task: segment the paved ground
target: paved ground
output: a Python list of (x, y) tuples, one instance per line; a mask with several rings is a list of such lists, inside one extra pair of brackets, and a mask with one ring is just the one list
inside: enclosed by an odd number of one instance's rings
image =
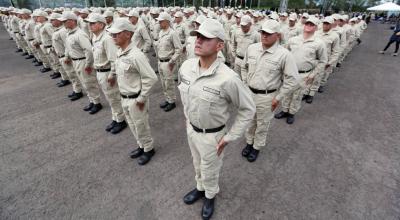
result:
[[(145, 220), (200, 219), (201, 201), (189, 207), (183, 204), (181, 197), (195, 186), (191, 158), (186, 139), (181, 105), (171, 113), (165, 113), (157, 107), (162, 98), (159, 84), (154, 90), (151, 99), (150, 117), (157, 153), (149, 165), (141, 167), (127, 156), (128, 152), (136, 147), (134, 138), (128, 129), (116, 136), (105, 133), (104, 128), (110, 121), (110, 110), (108, 105), (99, 113), (92, 116), (81, 110), (87, 102), (87, 98), (71, 103), (66, 96), (71, 88), (55, 88), (55, 82), (14, 51), (14, 46), (1, 26), (0, 36), (0, 219), (126, 219)], [(274, 121), (269, 139), (270, 143), (255, 163), (250, 164), (240, 156), (244, 140), (231, 144), (227, 149), (220, 183), (221, 192), (217, 199), (217, 207), (214, 219), (345, 219), (365, 219), (390, 220), (400, 218), (400, 69), (398, 57), (377, 55), (377, 51), (383, 48), (390, 33), (386, 25), (372, 24), (363, 37), (363, 44), (355, 49), (338, 72), (334, 73), (326, 93), (317, 96), (313, 105), (305, 104), (294, 125), (289, 126), (282, 121)]]

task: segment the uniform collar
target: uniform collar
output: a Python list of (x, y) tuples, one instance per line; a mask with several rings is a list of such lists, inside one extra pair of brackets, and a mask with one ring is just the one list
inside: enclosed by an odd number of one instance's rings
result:
[(169, 27), (168, 30), (164, 31), (166, 30), (161, 30), (161, 37), (166, 36), (164, 35), (168, 35), (171, 30), (171, 27)]
[(306, 39), (305, 40), (303, 34), (302, 36), (303, 42), (308, 42), (315, 41), (315, 32), (310, 38)]
[(78, 26), (73, 29), (68, 31), (68, 33), (69, 35), (74, 33), (80, 28)]
[(126, 49), (122, 51), (122, 49), (119, 50), (117, 56), (120, 57), (125, 55), (129, 53), (134, 47), (134, 44), (131, 40), (131, 42)]
[(102, 39), (103, 35), (104, 37), (105, 30), (103, 30), (97, 37), (94, 33), (93, 36), (93, 41), (100, 41), (98, 40)]
[[(267, 53), (273, 54), (277, 49), (279, 43), (277, 42), (279, 41), (275, 42), (276, 43), (269, 48), (264, 50), (264, 52), (269, 52)], [(262, 43), (261, 44), (262, 46)]]
[(195, 64), (192, 68), (192, 71), (196, 73), (198, 77), (201, 77), (213, 75), (216, 71), (217, 68), (219, 67), (220, 63), (219, 59), (217, 58), (213, 63), (207, 70), (202, 73), (200, 73), (200, 63), (199, 58), (196, 58), (196, 66)]

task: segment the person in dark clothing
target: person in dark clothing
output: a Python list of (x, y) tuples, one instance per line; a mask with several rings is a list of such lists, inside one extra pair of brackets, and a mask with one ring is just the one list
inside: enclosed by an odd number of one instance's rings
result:
[(396, 26), (394, 30), (394, 32), (390, 38), (390, 39), (385, 48), (381, 51), (379, 51), (380, 54), (384, 54), (387, 49), (394, 43), (396, 43), (395, 51), (392, 55), (397, 57), (400, 44), (400, 20), (398, 20)]

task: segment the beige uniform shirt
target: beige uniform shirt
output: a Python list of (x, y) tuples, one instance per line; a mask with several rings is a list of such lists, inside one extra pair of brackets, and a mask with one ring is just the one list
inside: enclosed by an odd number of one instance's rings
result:
[(60, 28), (53, 33), (52, 38), (52, 44), (57, 56), (62, 57), (60, 56), (65, 56), (65, 40), (67, 36), (67, 30), (65, 27), (61, 26), (61, 28)]
[(179, 37), (181, 43), (183, 47), (186, 45), (186, 40), (189, 36), (189, 32), (187, 28), (182, 21), (181, 23), (177, 24), (178, 23), (174, 23), (174, 29), (177, 33)]
[(111, 36), (105, 31), (104, 31), (97, 36), (94, 33), (92, 37), (93, 49), (93, 53), (94, 61), (93, 65), (95, 69), (111, 69), (110, 73), (113, 74), (115, 73), (115, 65), (114, 65), (116, 58), (118, 49), (113, 40)]
[(41, 44), (42, 43), (41, 38), (40, 30), (44, 25), (44, 23), (37, 23), (34, 28), (34, 39), (33, 43), (35, 44), (37, 43)]
[(346, 40), (347, 46), (351, 44), (355, 39), (355, 32), (353, 28), (348, 24), (345, 24), (343, 27), (346, 33)]
[(74, 29), (69, 31), (68, 34), (66, 45), (66, 50), (65, 55), (66, 57), (76, 59), (85, 57), (86, 61), (86, 67), (91, 67), (93, 64), (93, 57), (92, 46), (89, 39), (88, 35), (83, 31), (79, 28), (77, 27)]
[(154, 41), (158, 41), (160, 30), (160, 25), (157, 20), (153, 19), (150, 22), (151, 26), (150, 24), (150, 32), (151, 36)]
[(140, 93), (137, 99), (138, 102), (144, 102), (148, 97), (152, 86), (156, 83), (158, 79), (154, 71), (150, 65), (146, 56), (137, 48), (136, 48), (132, 42), (125, 50), (119, 49), (117, 53), (117, 58), (115, 62), (116, 71), (118, 84), (121, 94), (128, 95), (132, 95)]
[(238, 30), (237, 30), (233, 38), (233, 53), (235, 56), (244, 57), (247, 50), (250, 44), (256, 43), (260, 41), (260, 34), (252, 29), (249, 32), (245, 33), (240, 29)]
[(90, 36), (89, 27), (89, 23), (85, 22), (84, 19), (83, 20), (80, 16), (78, 19), (78, 24), (79, 28), (85, 32), (88, 36)]
[(167, 29), (169, 30), (161, 30), (159, 34), (159, 39), (157, 48), (158, 50), (158, 57), (163, 60), (170, 59), (169, 63), (175, 63), (179, 57), (182, 52), (182, 46), (179, 38), (177, 33), (171, 28)]
[(132, 37), (132, 40), (137, 47), (141, 50), (146, 53), (150, 51), (151, 45), (151, 39), (146, 27), (145, 26), (143, 22), (140, 22), (140, 24), (138, 20), (135, 31)]
[(287, 27), (282, 29), (282, 32), (284, 36), (284, 38), (286, 42), (291, 38), (299, 35), (302, 34), (303, 30), (299, 28), (299, 27), (295, 25), (296, 26), (291, 27), (287, 26)]
[(340, 42), (339, 37), (336, 33), (332, 31), (326, 32), (321, 31), (316, 33), (317, 34), (317, 38), (319, 38), (323, 40), (325, 44), (327, 49), (328, 63), (330, 65), (335, 65), (339, 57), (340, 53)]
[(250, 91), (243, 83), (235, 72), (217, 59), (214, 62), (206, 71), (200, 73), (199, 58), (195, 58), (184, 61), (179, 71), (180, 81), (178, 88), (181, 94), (182, 103), (184, 107), (185, 116), (188, 121), (195, 126), (202, 129), (207, 129), (216, 128), (226, 124), (231, 115), (230, 107), (232, 106), (239, 110), (232, 126), (224, 138), (225, 141), (229, 142), (240, 138), (253, 118), (255, 113), (255, 105)]
[(288, 50), (276, 43), (268, 49), (264, 49), (261, 42), (249, 46), (245, 57), (241, 71), (243, 76), (245, 76), (243, 80), (249, 87), (260, 90), (278, 90), (277, 96), (275, 98), (280, 101), (287, 95), (298, 88), (299, 86), (300, 79), (297, 66), (293, 56)]
[(288, 42), (288, 48), (294, 56), (299, 71), (311, 71), (306, 74), (312, 78), (318, 74), (324, 72), (325, 66), (328, 62), (327, 51), (325, 44), (322, 40), (317, 38), (315, 34), (308, 39), (304, 39), (302, 35), (295, 37), (291, 38)]
[(47, 22), (46, 22), (40, 30), (41, 41), (44, 46), (47, 47), (52, 45), (52, 36), (54, 32), (54, 28), (51, 23)]
[(344, 29), (342, 27), (338, 26), (334, 28), (333, 27), (332, 31), (337, 33), (340, 39), (340, 49), (343, 50), (346, 46), (346, 33)]
[(29, 19), (27, 23), (24, 28), (25, 28), (25, 35), (27, 36), (25, 36), (27, 40), (31, 40), (34, 39), (34, 33), (35, 23), (33, 19)]

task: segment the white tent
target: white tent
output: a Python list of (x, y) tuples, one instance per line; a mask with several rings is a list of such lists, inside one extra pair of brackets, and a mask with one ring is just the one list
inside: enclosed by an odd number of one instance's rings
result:
[(376, 6), (368, 8), (366, 9), (369, 11), (400, 11), (400, 6), (396, 4), (391, 2), (389, 2)]

